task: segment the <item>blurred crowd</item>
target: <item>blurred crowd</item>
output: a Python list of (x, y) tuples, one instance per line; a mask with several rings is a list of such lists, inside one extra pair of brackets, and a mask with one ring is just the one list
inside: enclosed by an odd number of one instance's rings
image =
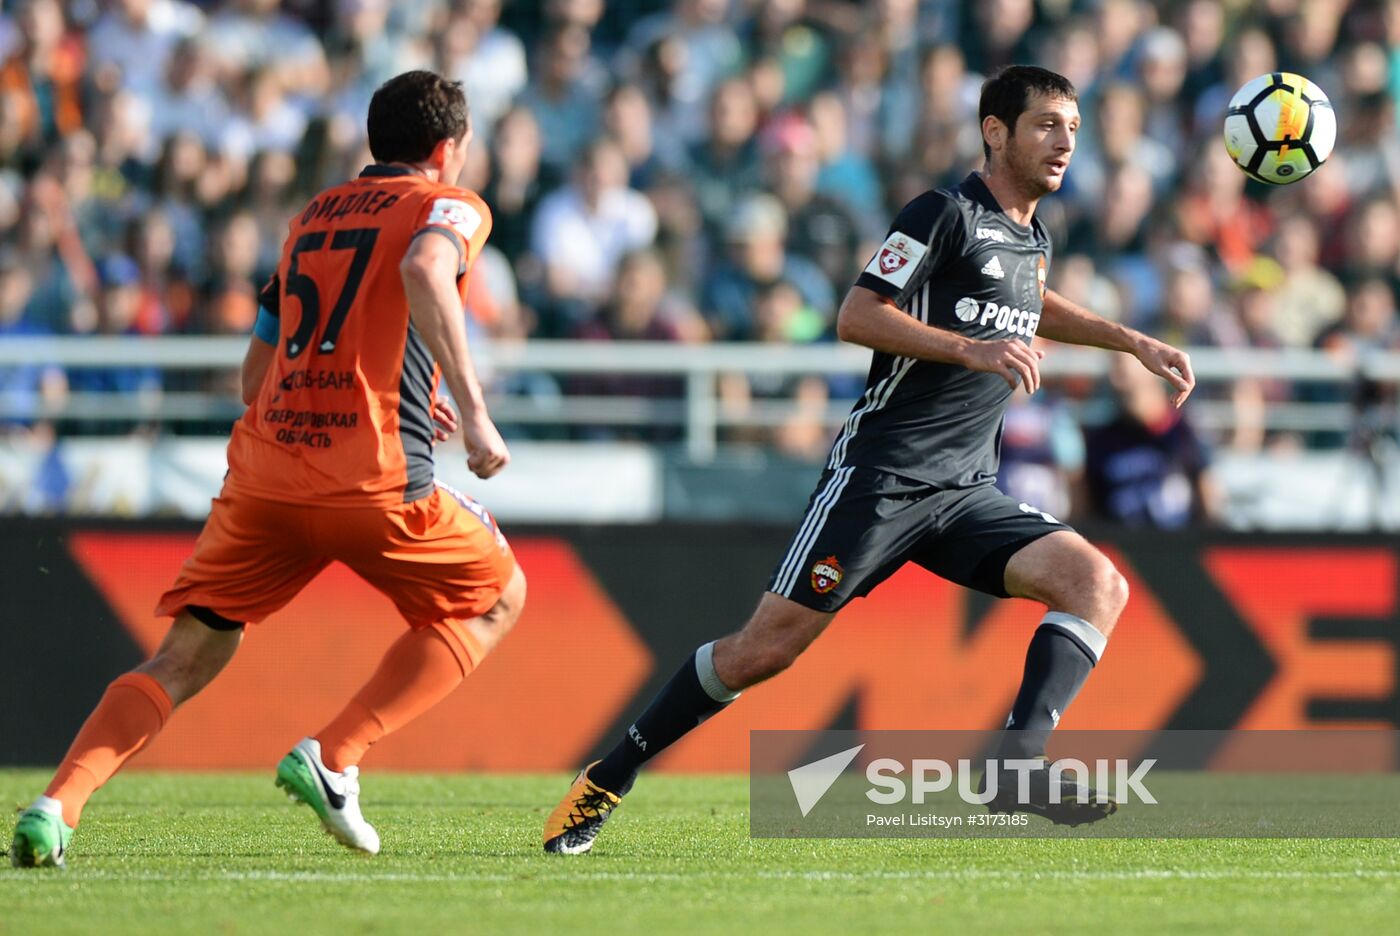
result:
[[(252, 329), (258, 287), (275, 267), (290, 211), (320, 188), (346, 179), (370, 161), (363, 128), (368, 99), (380, 82), (408, 68), (431, 68), (464, 81), (476, 136), (462, 184), (481, 192), (495, 215), (494, 235), (474, 271), (467, 316), (479, 341), (531, 338), (801, 343), (832, 341), (835, 307), (902, 204), (927, 188), (957, 181), (982, 161), (976, 110), (982, 76), (1009, 62), (1037, 62), (1069, 76), (1079, 88), (1084, 124), (1064, 189), (1039, 209), (1057, 244), (1050, 285), (1098, 312), (1178, 343), (1236, 348), (1324, 348), (1340, 356), (1397, 344), (1396, 297), (1400, 281), (1400, 0), (611, 0), (3, 0), (0, 23), (0, 334), (230, 334)], [(1301, 71), (1326, 90), (1339, 114), (1340, 140), (1330, 163), (1303, 184), (1273, 190), (1247, 182), (1220, 144), (1226, 102), (1245, 80), (1277, 68)], [(1061, 410), (1094, 391), (1071, 383), (1008, 418), (1008, 468), (1068, 507), (1071, 487), (1111, 463)], [(795, 455), (818, 456), (828, 443), (826, 403), (858, 388), (826, 380), (734, 378), (721, 381), (721, 405), (732, 415), (772, 399), (799, 399), (798, 414), (764, 438)], [(1321, 392), (1282, 380), (1240, 380), (1218, 392), (1236, 415), (1211, 443), (1239, 450), (1346, 442), (1347, 433), (1284, 435), (1265, 426), (1264, 407)], [(163, 375), (146, 369), (66, 371), (37, 365), (0, 372), (4, 412), (78, 391), (160, 392)], [(1190, 456), (1149, 420), (1136, 420), (1162, 465), (1190, 462), (1186, 515), (1209, 514), (1203, 439)], [(1134, 413), (1125, 376), (1097, 434), (1127, 444), (1111, 427)], [(576, 388), (589, 394), (638, 393), (637, 379), (592, 377)], [(680, 393), (679, 385), (651, 381), (641, 393)]]

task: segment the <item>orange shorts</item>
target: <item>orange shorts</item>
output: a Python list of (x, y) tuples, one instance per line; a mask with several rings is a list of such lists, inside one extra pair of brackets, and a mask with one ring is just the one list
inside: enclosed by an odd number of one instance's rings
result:
[(413, 628), (470, 620), (493, 608), (514, 573), (515, 560), (492, 516), (476, 501), (440, 483), (433, 493), (414, 502), (387, 508), (324, 507), (277, 502), (224, 491), (215, 502), (191, 557), (185, 563), (173, 587), (159, 599), (156, 616), (174, 616), (190, 605), (206, 607), (231, 621), (257, 623), (284, 606), (333, 560), (343, 563), (389, 598)]

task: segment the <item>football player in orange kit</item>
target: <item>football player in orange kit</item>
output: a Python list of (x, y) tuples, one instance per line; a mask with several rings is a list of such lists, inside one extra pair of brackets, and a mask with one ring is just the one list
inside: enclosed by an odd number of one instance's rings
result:
[(397, 76), (378, 89), (368, 108), (368, 138), (375, 162), (353, 180), (320, 193), (292, 220), (277, 274), (262, 292), (259, 321), (243, 364), (243, 396), (250, 407), (234, 429), (228, 450), (229, 472), (193, 553), (156, 610), (175, 619), (153, 659), (111, 683), (44, 792), (18, 820), (10, 858), (19, 866), (59, 865), (87, 799), (158, 733), (173, 710), (208, 684), (231, 660), (246, 628), (280, 609), (331, 562), (340, 560), (392, 600), (409, 625), (366, 684), (328, 725), (296, 745), (277, 768), (277, 785), (314, 808), (328, 831), (348, 847), (376, 854), (380, 838), (359, 811), (358, 763), (370, 746), (433, 706), (462, 682), (512, 626), (523, 608), (526, 582), (494, 520), (478, 503), (434, 480), (432, 444), (457, 427), (457, 416), (435, 396), (440, 373), (458, 405), (470, 470), (485, 480), (507, 466), (509, 453), (487, 412), (467, 348), (463, 308), (468, 271), (491, 230), (490, 214), (477, 194), (455, 187), (472, 133), (462, 85), (421, 70)]

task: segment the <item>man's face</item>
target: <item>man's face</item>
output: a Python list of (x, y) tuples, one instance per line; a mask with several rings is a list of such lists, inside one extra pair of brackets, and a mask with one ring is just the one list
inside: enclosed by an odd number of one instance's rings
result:
[(1013, 133), (1008, 135), (1002, 156), (1013, 177), (1024, 190), (1037, 197), (1057, 191), (1061, 186), (1073, 152), (1081, 119), (1077, 103), (1070, 100), (1033, 94), (1027, 108), (1018, 119)]

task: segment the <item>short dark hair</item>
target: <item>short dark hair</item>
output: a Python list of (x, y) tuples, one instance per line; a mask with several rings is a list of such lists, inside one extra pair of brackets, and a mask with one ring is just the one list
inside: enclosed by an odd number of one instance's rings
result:
[(461, 82), (448, 80), (430, 71), (416, 70), (401, 74), (387, 81), (376, 90), (369, 105), (367, 127), (370, 150), (376, 161), (382, 163), (416, 163), (427, 159), (439, 142), (445, 139), (460, 140), (466, 132), (469, 119), (468, 107)]
[[(1077, 90), (1069, 79), (1052, 71), (1036, 66), (1011, 65), (1002, 69), (985, 81), (982, 87), (979, 105), (979, 129), (989, 115), (997, 117), (1008, 127), (1009, 133), (1013, 133), (1019, 116), (1026, 111), (1032, 94), (1040, 94), (1046, 97), (1078, 101)], [(984, 156), (990, 161), (992, 149), (983, 137)]]

